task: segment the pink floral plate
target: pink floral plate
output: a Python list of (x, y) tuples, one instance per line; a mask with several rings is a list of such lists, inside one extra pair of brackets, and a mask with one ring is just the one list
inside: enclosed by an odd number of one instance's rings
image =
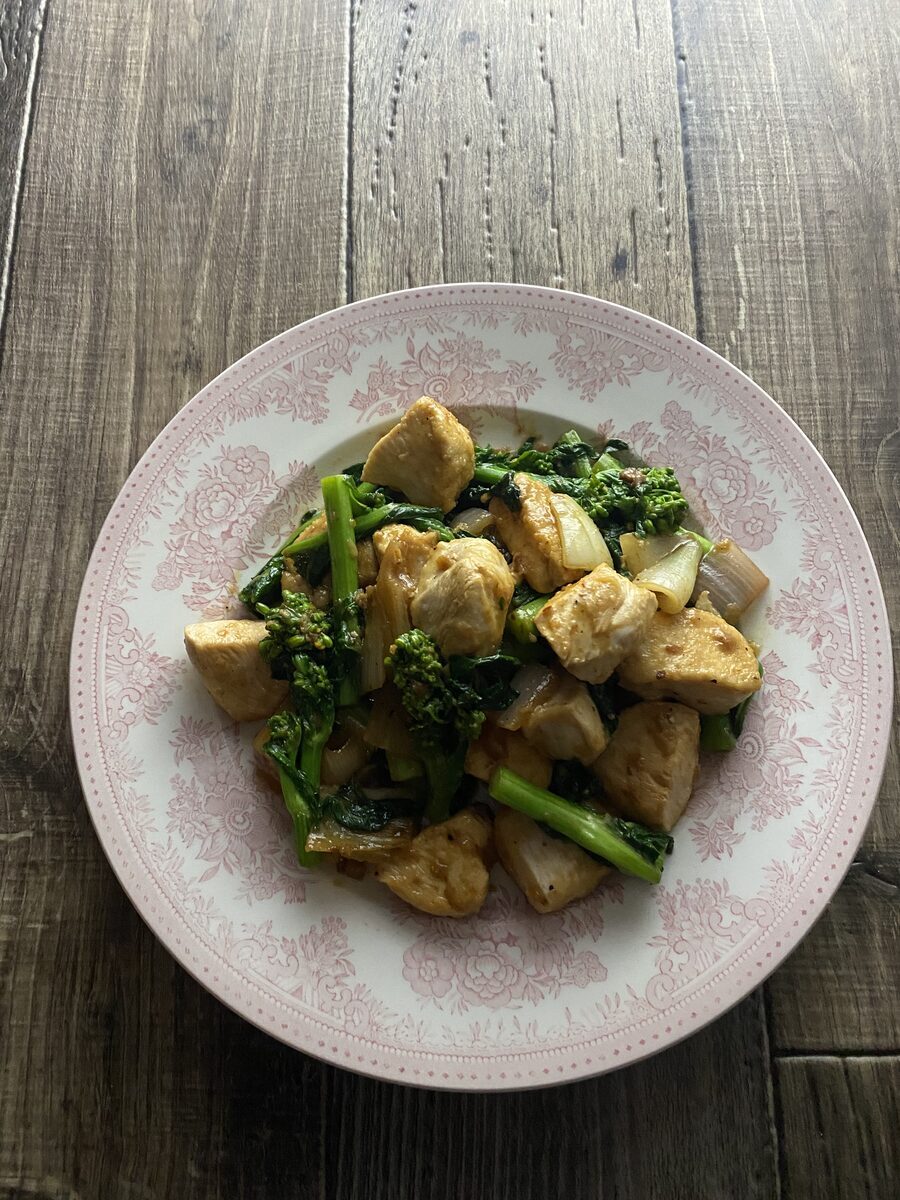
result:
[[(164, 429), (129, 477), (99, 536), (81, 592), (71, 657), (71, 715), (82, 785), (102, 846), (138, 911), (179, 962), (221, 1000), (264, 1030), (305, 1052), (369, 1075), (432, 1087), (479, 1090), (537, 1086), (592, 1075), (642, 1058), (693, 1032), (748, 994), (792, 950), (822, 911), (849, 865), (876, 796), (885, 757), (891, 706), (887, 620), (873, 560), (847, 499), (813, 446), (776, 403), (730, 364), (683, 334), (635, 312), (585, 296), (538, 288), (468, 284), (420, 289), (363, 301), (310, 320), (252, 352), (203, 389)], [(248, 727), (236, 728), (213, 704), (184, 659), (182, 626), (239, 610), (233, 590), (315, 498), (319, 475), (358, 459), (404, 408), (425, 392), (454, 408), (480, 439), (506, 445), (533, 431), (551, 437), (569, 426), (624, 437), (647, 461), (674, 465), (705, 529), (732, 535), (773, 581), (744, 628), (761, 644), (766, 683), (735, 753), (708, 757), (659, 887), (621, 879), (558, 915), (537, 916), (501, 872), (482, 912), (468, 920), (433, 919), (408, 909), (375, 882), (356, 883), (295, 865), (285, 813), (254, 776)]]

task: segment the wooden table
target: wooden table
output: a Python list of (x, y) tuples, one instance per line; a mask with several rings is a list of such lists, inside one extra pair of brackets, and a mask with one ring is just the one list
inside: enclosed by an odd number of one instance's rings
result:
[(821, 448), (850, 495), (877, 556), (898, 628), (898, 145), (900, 90), (896, 6), (889, 0), (176, 0), (0, 0), (0, 334), (3, 788), (0, 884), (0, 1194), (27, 1198), (312, 1197), (489, 1200), (527, 1197), (800, 1198), (897, 1196), (900, 1185), (900, 802), (896, 758), (857, 860), (825, 917), (765, 987), (696, 1038), (639, 1066), (589, 1082), (534, 1094), (459, 1098), (368, 1082), (302, 1057), (241, 1022), (177, 967), (136, 916), (103, 858), (81, 798), (66, 727), (66, 655), (79, 582), (102, 519), (131, 467), (163, 424), (214, 374), (275, 332), (345, 301), (408, 285), (482, 278), (557, 285), (618, 300), (694, 333), (769, 388)]

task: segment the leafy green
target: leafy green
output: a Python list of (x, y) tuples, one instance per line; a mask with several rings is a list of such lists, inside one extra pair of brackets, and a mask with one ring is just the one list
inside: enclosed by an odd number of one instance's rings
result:
[(260, 615), (260, 605), (273, 605), (281, 598), (282, 574), (285, 565), (283, 555), (276, 554), (266, 562), (262, 568), (241, 590), (239, 594), (241, 601), (250, 609)]
[(341, 826), (355, 832), (376, 832), (393, 820), (413, 814), (419, 807), (406, 796), (398, 797), (370, 796), (363, 787), (351, 782), (344, 785), (323, 800), (323, 815), (331, 816)]
[(321, 815), (319, 791), (322, 755), (335, 720), (335, 692), (340, 680), (341, 665), (334, 651), (334, 631), (330, 615), (317, 609), (305, 595), (288, 592), (277, 608), (259, 607), (266, 620), (267, 635), (260, 643), (260, 652), (275, 678), (287, 680), (293, 711), (276, 714), (268, 721), (269, 738), (264, 750), (277, 763), (285, 805), (293, 820), (298, 858), (306, 866), (316, 861), (305, 850), (306, 837)]
[(516, 693), (511, 686), (511, 679), (522, 664), (521, 658), (503, 651), (484, 657), (452, 656), (448, 659), (448, 668), (453, 679), (466, 685), (477, 695), (480, 707), (486, 710), (499, 710), (507, 708), (516, 699)]

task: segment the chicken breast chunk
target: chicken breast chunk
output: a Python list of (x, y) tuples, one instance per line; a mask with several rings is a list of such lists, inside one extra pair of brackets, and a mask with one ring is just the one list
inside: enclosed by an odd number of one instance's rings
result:
[(595, 684), (606, 680), (624, 657), (640, 642), (656, 610), (656, 597), (646, 589), (638, 587), (606, 565), (601, 565), (583, 578), (559, 591), (542, 609), (535, 620), (536, 627), (551, 645), (564, 666), (579, 679)]
[(512, 809), (500, 806), (496, 816), (494, 828), (497, 853), (503, 867), (521, 890), (532, 907), (539, 913), (551, 913), (561, 909), (571, 902), (592, 892), (611, 869), (598, 862), (578, 846), (566, 839), (552, 837), (532, 819)]
[(410, 407), (398, 424), (376, 442), (369, 454), (362, 473), (363, 481), (390, 487), (400, 491), (414, 504), (437, 507), (446, 513), (453, 507), (460, 493), (474, 474), (474, 445), (468, 430), (444, 407), (429, 397), (423, 396)]
[(506, 767), (537, 786), (547, 788), (550, 782), (552, 769), (549, 757), (529, 742), (521, 732), (504, 729), (488, 719), (484, 724), (478, 738), (469, 744), (465, 761), (465, 772), (485, 782), (489, 781), (494, 770), (499, 766)]
[(384, 616), (390, 642), (411, 628), (410, 605), (425, 565), (438, 544), (438, 535), (433, 532), (421, 532), (404, 525), (388, 525), (376, 532), (373, 539), (379, 563), (375, 599)]
[(619, 679), (623, 686), (646, 699), (674, 698), (704, 714), (723, 714), (757, 691), (761, 684), (756, 654), (742, 634), (718, 615), (695, 608), (687, 608), (673, 615), (656, 612), (639, 643), (619, 666)]
[(259, 643), (266, 635), (265, 622), (253, 620), (219, 620), (192, 624), (185, 627), (184, 640), (187, 654), (213, 699), (234, 721), (254, 721), (268, 717), (285, 702), (288, 688), (287, 682), (272, 679), (269, 666), (260, 656)]
[(413, 624), (434, 638), (444, 655), (487, 655), (497, 650), (502, 639), (507, 610), (514, 590), (515, 581), (507, 563), (495, 545), (483, 538), (463, 538), (450, 542), (441, 542), (435, 547), (422, 570), (410, 608)]
[(607, 745), (608, 735), (604, 724), (585, 684), (577, 680), (563, 670), (555, 669), (553, 682), (537, 699), (524, 716), (521, 728), (526, 739), (553, 760), (577, 759), (585, 765), (592, 763)]
[(584, 572), (564, 567), (562, 556), (562, 543), (551, 501), (551, 491), (545, 484), (522, 473), (516, 473), (514, 479), (520, 498), (520, 508), (514, 512), (499, 497), (491, 500), (489, 510), (495, 521), (499, 535), (512, 554), (514, 571), (538, 592), (547, 593), (579, 578)]
[(447, 821), (426, 827), (408, 846), (393, 853), (388, 860), (377, 867), (376, 878), (387, 885), (395, 894), (417, 909), (438, 916), (464, 916), (479, 911), (487, 895), (490, 867), (494, 860), (493, 826), (487, 811), (470, 807), (462, 810)]
[(624, 710), (607, 749), (599, 758), (593, 768), (603, 785), (609, 799), (619, 814), (657, 829), (671, 831), (681, 816), (690, 798), (698, 768), (700, 724), (698, 713), (682, 704), (663, 702), (645, 702)]

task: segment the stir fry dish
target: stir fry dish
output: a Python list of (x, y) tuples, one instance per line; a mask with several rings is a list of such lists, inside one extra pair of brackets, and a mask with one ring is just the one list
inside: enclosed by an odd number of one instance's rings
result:
[(553, 912), (592, 892), (611, 870), (657, 883), (697, 777), (700, 749), (728, 751), (739, 737), (748, 703), (762, 683), (757, 651), (736, 625), (769, 580), (730, 539), (714, 543), (690, 528), (689, 509), (673, 469), (638, 464), (619, 439), (598, 448), (571, 430), (547, 447), (533, 437), (514, 450), (475, 445), (468, 430), (442, 405), (424, 396), (371, 449), (366, 461), (322, 480), (322, 508), (309, 512), (239, 593), (249, 617), (196, 623), (185, 628), (186, 650), (214, 701), (236, 722), (264, 722), (253, 740), (261, 773), (284, 797), (299, 862), (310, 869), (329, 861), (350, 878), (371, 874), (414, 908), (439, 916), (465, 916), (482, 907), (497, 860), (537, 912)]

